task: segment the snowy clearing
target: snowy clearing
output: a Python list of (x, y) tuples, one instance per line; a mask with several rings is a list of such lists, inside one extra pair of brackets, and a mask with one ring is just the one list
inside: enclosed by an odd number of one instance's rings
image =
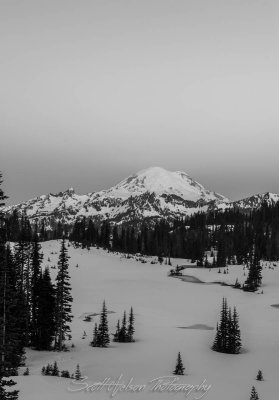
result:
[[(133, 384), (147, 386), (138, 393), (118, 393), (113, 397), (123, 399), (168, 399), (172, 396), (178, 399), (204, 398), (210, 400), (244, 400), (249, 398), (252, 385), (255, 385), (261, 400), (274, 400), (277, 396), (277, 388), (279, 365), (279, 313), (275, 306), (279, 304), (279, 267), (268, 268), (268, 262), (263, 270), (263, 294), (248, 293), (221, 284), (199, 284), (171, 278), (167, 276), (170, 267), (166, 265), (150, 264), (151, 258), (146, 258), (147, 263), (142, 263), (100, 250), (75, 249), (70, 245), (69, 250), (73, 302), (72, 342), (76, 346), (68, 352), (41, 352), (28, 350), (26, 364), (30, 371), (30, 376), (20, 376), (16, 378), (20, 392), (20, 400), (90, 399), (110, 399), (112, 394), (103, 389), (98, 392), (69, 392), (68, 387), (77, 388), (72, 385), (69, 379), (41, 376), (41, 368), (48, 363), (57, 362), (60, 370), (67, 369), (72, 373), (79, 362), (83, 376), (87, 376), (91, 384), (108, 378), (115, 379), (122, 375), (122, 381), (127, 384), (133, 378)], [(210, 349), (215, 335), (215, 330), (209, 329), (216, 326), (223, 296), (227, 297), (229, 306), (236, 306), (240, 316), (243, 350), (240, 355), (228, 355), (214, 352)], [(89, 344), (92, 339), (94, 323), (99, 320), (99, 315), (104, 298), (110, 312), (108, 316), (110, 332), (114, 333), (117, 321), (132, 305), (135, 313), (136, 342), (123, 344), (112, 342), (108, 349), (92, 348)], [(206, 380), (207, 384), (212, 386), (208, 392), (193, 392), (186, 397), (185, 393), (152, 392), (150, 381), (159, 377), (172, 375), (178, 351), (180, 350), (186, 374), (179, 379), (179, 383), (197, 385)], [(233, 284), (237, 277), (241, 284), (245, 279), (243, 266), (229, 266), (229, 274), (218, 274), (218, 270), (190, 268), (182, 272), (203, 282), (209, 283), (218, 281)], [(50, 241), (42, 244), (44, 255), (44, 265), (56, 266), (60, 247), (60, 241)], [(258, 383), (255, 379), (259, 368), (263, 371), (264, 381)], [(186, 260), (172, 260), (174, 265), (184, 265)], [(92, 317), (91, 323), (84, 321), (86, 314)], [(51, 267), (51, 274), (55, 278), (57, 270)], [(82, 340), (84, 330), (87, 336)]]

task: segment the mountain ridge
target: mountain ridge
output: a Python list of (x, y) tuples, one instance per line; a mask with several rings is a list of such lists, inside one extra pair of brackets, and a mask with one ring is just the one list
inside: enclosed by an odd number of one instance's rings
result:
[(76, 194), (72, 187), (57, 194), (42, 195), (18, 204), (4, 207), (3, 210), (7, 215), (16, 210), (20, 214), (25, 214), (31, 222), (40, 224), (43, 220), (48, 229), (53, 229), (60, 222), (67, 225), (73, 225), (76, 219), (84, 218), (96, 221), (109, 220), (116, 223), (127, 223), (136, 222), (146, 219), (158, 219), (162, 218), (169, 219), (181, 218), (201, 211), (230, 209), (235, 208), (248, 211), (253, 208), (257, 208), (265, 201), (271, 205), (279, 200), (279, 195), (269, 192), (251, 196), (241, 200), (231, 201), (221, 194), (207, 190), (204, 186), (194, 180), (186, 173), (182, 171), (168, 171), (160, 167), (149, 167), (129, 176), (111, 188), (82, 195)]

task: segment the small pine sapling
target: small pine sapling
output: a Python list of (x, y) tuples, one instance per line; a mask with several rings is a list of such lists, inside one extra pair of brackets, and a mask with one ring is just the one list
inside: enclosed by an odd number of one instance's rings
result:
[(180, 352), (179, 351), (177, 358), (175, 370), (173, 372), (174, 375), (184, 375), (184, 371), (185, 369), (183, 365), (183, 362), (182, 361)]
[(80, 367), (78, 363), (77, 365), (74, 377), (75, 377), (75, 380), (80, 380), (81, 378), (81, 376)]
[(265, 380), (263, 379), (263, 375), (261, 370), (259, 370), (257, 374), (256, 380), (261, 381)]

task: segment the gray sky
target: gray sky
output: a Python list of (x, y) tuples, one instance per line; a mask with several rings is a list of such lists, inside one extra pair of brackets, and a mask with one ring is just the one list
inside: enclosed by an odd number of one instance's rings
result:
[(264, 191), (279, 192), (279, 112), (279, 0), (34, 0), (0, 0), (0, 169), (4, 175), (6, 192), (10, 196), (9, 203), (19, 202), (44, 193), (61, 191), (72, 185), (79, 194), (107, 188), (133, 172), (155, 165), (172, 170), (184, 170), (210, 190), (215, 190), (233, 199)]

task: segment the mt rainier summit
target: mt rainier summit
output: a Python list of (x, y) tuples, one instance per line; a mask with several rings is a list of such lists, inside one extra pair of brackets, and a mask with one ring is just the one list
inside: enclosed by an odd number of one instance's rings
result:
[(58, 222), (71, 226), (76, 219), (89, 218), (96, 221), (108, 220), (117, 223), (136, 223), (146, 219), (157, 219), (161, 218), (170, 219), (184, 217), (200, 211), (206, 211), (216, 209), (225, 209), (235, 207), (246, 210), (257, 207), (264, 201), (271, 203), (276, 202), (279, 198), (277, 194), (267, 193), (263, 195), (255, 195), (243, 200), (232, 202), (222, 195), (205, 189), (202, 185), (191, 178), (187, 173), (179, 171), (171, 172), (159, 167), (150, 167), (128, 177), (109, 189), (82, 195), (76, 194), (73, 188), (57, 194), (44, 195), (16, 205), (6, 207), (4, 211), (9, 214), (16, 210), (19, 214), (27, 216), (31, 222), (40, 224), (42, 220), (49, 229), (54, 229)]
[(210, 207), (228, 203), (228, 199), (221, 195), (207, 190), (184, 172), (171, 172), (159, 167), (153, 167), (141, 171), (128, 177), (109, 189), (82, 195), (75, 194), (73, 187), (61, 193), (44, 195), (16, 205), (6, 207), (5, 212), (9, 214), (16, 210), (21, 214), (25, 214), (34, 223), (44, 220), (47, 225), (54, 226), (58, 221), (71, 225), (78, 218), (91, 218), (96, 221), (106, 219), (116, 222), (136, 222), (146, 218), (176, 218), (191, 214), (198, 211), (205, 211)]

